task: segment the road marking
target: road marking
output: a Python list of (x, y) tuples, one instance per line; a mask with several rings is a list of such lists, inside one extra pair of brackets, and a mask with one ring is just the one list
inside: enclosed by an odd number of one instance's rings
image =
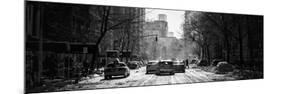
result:
[(144, 84), (145, 86), (152, 85), (159, 85), (155, 83), (157, 81), (158, 77), (159, 76), (153, 75), (153, 77), (145, 83)]
[(140, 86), (144, 86), (146, 82), (147, 82), (152, 79), (154, 75), (151, 75), (148, 79), (144, 80), (140, 85)]
[(165, 76), (160, 76), (158, 77), (157, 75), (157, 78), (160, 78), (156, 80), (156, 84), (158, 85), (171, 84), (171, 81), (170, 76), (169, 76), (163, 75)]
[(143, 77), (136, 82), (130, 84), (129, 86), (142, 86), (146, 81), (151, 79), (153, 76), (154, 75), (148, 75), (148, 76), (147, 78), (145, 74), (144, 77)]
[(182, 73), (180, 74), (176, 74), (173, 76), (172, 77), (174, 80), (174, 84), (182, 83), (186, 83), (184, 81), (186, 80), (180, 79), (182, 80), (177, 79), (182, 76), (183, 76)]
[(189, 78), (191, 82), (191, 83), (200, 82), (196, 77), (193, 77), (195, 76), (191, 74), (192, 70), (188, 70), (186, 74), (185, 72), (185, 76)]
[(196, 70), (192, 70), (190, 73), (192, 76), (198, 80), (200, 81), (198, 82), (204, 82), (209, 81), (203, 78), (201, 78), (199, 74), (201, 73), (199, 72), (194, 71)]
[(187, 71), (186, 69), (185, 73), (182, 73), (181, 76), (184, 80), (184, 81), (188, 81), (186, 82), (184, 83), (192, 83), (193, 82), (190, 77), (187, 76), (188, 69)]
[[(142, 72), (140, 72), (141, 70), (140, 68), (139, 72), (132, 71), (135, 73), (132, 73), (129, 77), (120, 79), (116, 79), (108, 80), (101, 81), (101, 84), (98, 84), (91, 87), (90, 86), (88, 87), (92, 89), (102, 88), (106, 88), (121, 87), (140, 86), (156, 85), (173, 84), (194, 83), (198, 82), (202, 82), (213, 81), (205, 74), (208, 74), (204, 71), (196, 71), (196, 69), (187, 69), (185, 73), (175, 73), (175, 75), (165, 75), (159, 76), (152, 74), (146, 75)], [(97, 80), (93, 81), (96, 82), (96, 81)]]
[(172, 84), (174, 81), (173, 77), (170, 75), (171, 76), (167, 77), (168, 81), (167, 79), (168, 83), (168, 84)]
[(177, 74), (179, 75), (174, 78), (177, 79), (178, 83), (191, 83), (191, 80), (186, 77), (185, 78), (185, 73), (179, 73), (181, 74)]
[(198, 76), (200, 76), (200, 78), (203, 78), (207, 81), (205, 82), (212, 81), (204, 72), (206, 72), (202, 70), (199, 74), (199, 72), (197, 72)]
[(170, 83), (172, 84), (176, 84), (177, 83), (175, 78), (176, 74), (170, 76), (170, 80), (171, 82)]

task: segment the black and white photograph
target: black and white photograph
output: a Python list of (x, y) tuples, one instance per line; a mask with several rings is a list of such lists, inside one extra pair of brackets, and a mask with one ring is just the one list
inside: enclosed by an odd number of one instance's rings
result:
[(122, 6), (90, 4), (69, 3), (41, 1), (33, 1), (25, 0), (24, 9), (24, 93), (31, 93), (56, 92), (66, 91), (89, 90), (137, 87), (186, 84), (245, 80), (264, 79), (264, 16), (260, 15), (233, 13), (210, 12), (206, 11), (185, 10)]

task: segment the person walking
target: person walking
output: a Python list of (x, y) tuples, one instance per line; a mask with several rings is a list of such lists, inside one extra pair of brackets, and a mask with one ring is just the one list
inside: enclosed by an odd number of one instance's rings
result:
[(186, 65), (188, 69), (189, 67), (189, 63), (187, 58), (185, 61), (185, 65)]

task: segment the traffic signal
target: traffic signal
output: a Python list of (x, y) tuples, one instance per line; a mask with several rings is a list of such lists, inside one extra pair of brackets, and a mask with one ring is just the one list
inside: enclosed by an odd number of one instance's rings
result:
[(156, 35), (155, 39), (156, 43), (158, 41), (158, 37)]

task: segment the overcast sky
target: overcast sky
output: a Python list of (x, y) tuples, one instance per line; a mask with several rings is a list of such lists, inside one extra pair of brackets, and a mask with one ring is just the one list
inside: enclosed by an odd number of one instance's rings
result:
[(174, 36), (178, 38), (180, 38), (183, 31), (182, 32), (182, 28), (181, 26), (184, 21), (184, 11), (169, 10), (153, 9), (146, 9), (146, 21), (147, 19), (152, 20), (157, 20), (158, 18), (158, 14), (166, 14), (167, 16), (168, 28), (168, 32), (174, 32)]

